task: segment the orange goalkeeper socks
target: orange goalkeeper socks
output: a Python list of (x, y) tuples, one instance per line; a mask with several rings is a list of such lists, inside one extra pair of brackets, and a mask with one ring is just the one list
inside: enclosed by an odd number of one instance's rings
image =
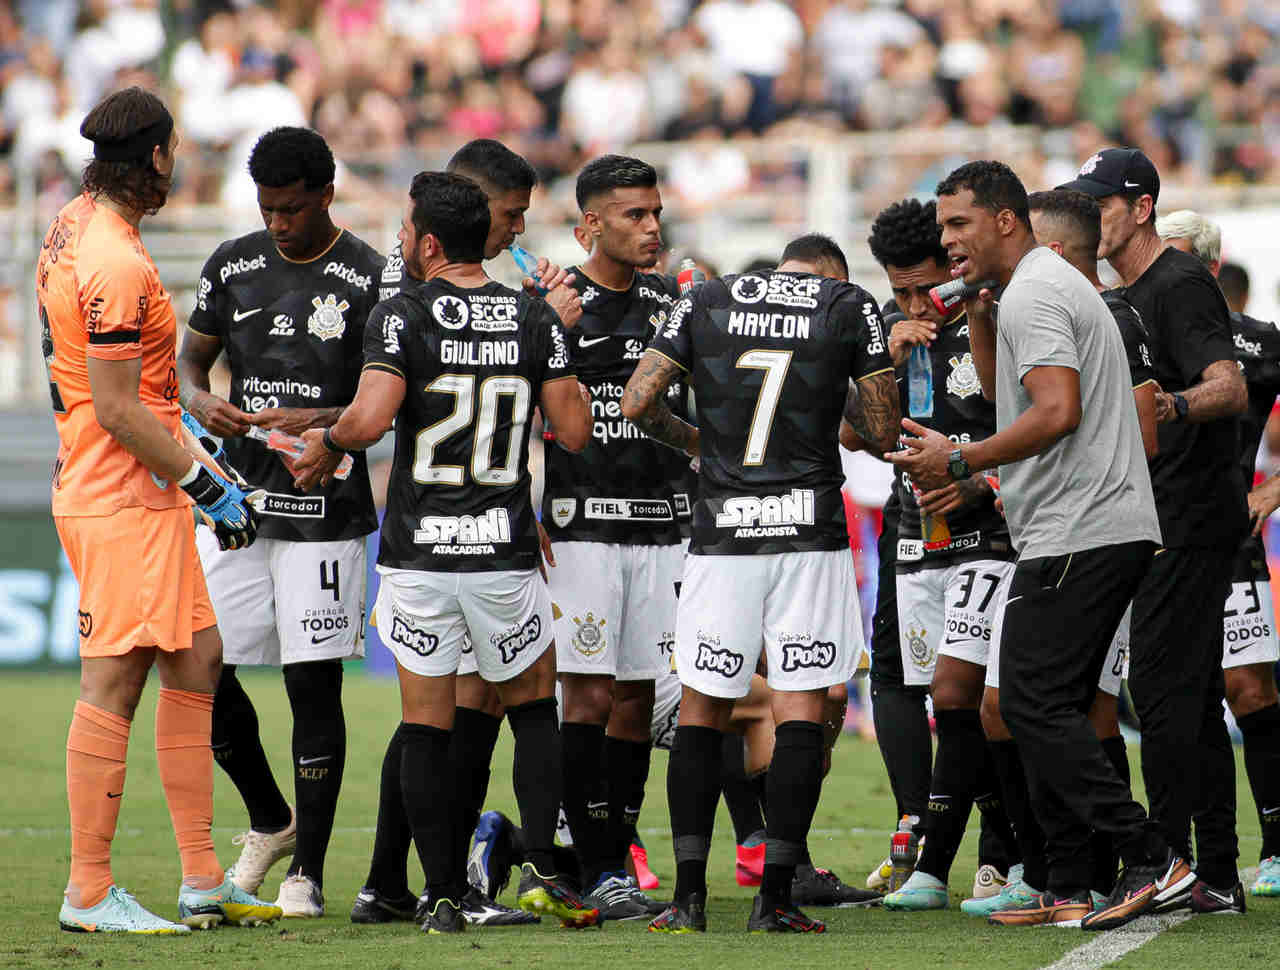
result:
[(210, 745), (213, 694), (160, 688), (156, 713), (156, 746), (159, 771), (181, 857), (184, 884), (197, 889), (213, 888), (221, 884), (224, 874), (214, 850), (211, 833), (213, 782), (213, 757)]
[(94, 906), (103, 899), (114, 880), (111, 869), (111, 845), (115, 832), (124, 788), (130, 720), (79, 700), (75, 706), (67, 741), (66, 774), (71, 827), (71, 868), (66, 894), (71, 905), (82, 908)]

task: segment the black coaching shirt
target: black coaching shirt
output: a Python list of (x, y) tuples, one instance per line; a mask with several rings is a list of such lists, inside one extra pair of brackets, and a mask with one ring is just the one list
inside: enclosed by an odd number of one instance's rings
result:
[[(359, 380), (366, 318), (377, 301), (377, 282), (383, 270), (383, 258), (372, 248), (345, 229), (327, 251), (306, 263), (285, 259), (264, 230), (223, 243), (206, 262), (198, 286), (196, 308), (188, 323), (192, 330), (221, 340), (231, 372), (229, 402), (249, 414), (270, 408), (322, 408), (348, 405), (353, 400)], [(303, 495), (296, 491), (291, 473), (266, 445), (248, 438), (228, 438), (223, 442), (229, 459), (251, 485), (269, 491), (257, 533), (268, 538), (301, 541), (341, 540), (366, 535), (378, 527), (364, 453), (353, 453), (354, 463), (349, 477)]]
[(859, 286), (811, 275), (773, 271), (709, 280), (678, 304), (649, 346), (691, 374), (701, 433), (701, 456), (690, 553), (706, 555), (744, 555), (845, 549), (848, 543), (841, 489), (844, 477), (838, 450), (838, 430), (849, 382), (892, 370), (879, 310), (873, 298)]
[(528, 464), (528, 424), (544, 383), (573, 377), (565, 337), (557, 315), (544, 301), (493, 282), (467, 289), (439, 279), (404, 288), (374, 309), (365, 334), (364, 368), (389, 372), (406, 380), (405, 397), (395, 420), (395, 455), (380, 543), (379, 565), (400, 569), (470, 572), (534, 569), (538, 565), (539, 545), (531, 503)]
[[(1198, 423), (1170, 422), (1159, 425), (1159, 453), (1150, 463), (1152, 486), (1165, 547), (1236, 546), (1248, 531), (1244, 484), (1239, 471), (1236, 417)], [(1168, 247), (1124, 293), (1151, 334), (1152, 371), (1165, 393), (1182, 392), (1196, 383), (1205, 368), (1216, 361), (1235, 359), (1229, 311), (1214, 277), (1196, 257)]]
[[(1014, 556), (1008, 528), (1002, 514), (995, 509), (995, 496), (987, 490), (977, 502), (945, 515), (952, 539), (942, 548), (925, 550), (922, 538), (919, 502), (907, 472), (898, 469), (893, 488), (901, 508), (897, 554), (897, 571), (903, 573), (977, 559), (1011, 560)], [(970, 347), (967, 317), (963, 313), (942, 325), (929, 349), (933, 383), (933, 416), (912, 419), (945, 435), (958, 444), (984, 440), (996, 430), (995, 404), (984, 399)], [(902, 415), (909, 417), (907, 365), (897, 373)]]
[[(591, 394), (592, 436), (585, 450), (576, 456), (552, 445), (546, 450), (542, 524), (553, 541), (589, 541), (636, 545), (670, 545), (680, 542), (679, 515), (690, 503), (682, 483), (684, 457), (649, 438), (622, 415), (621, 405), (624, 388), (655, 331), (665, 324), (679, 294), (676, 278), (637, 272), (627, 291), (614, 291), (592, 281), (579, 267), (572, 268), (584, 313), (568, 339), (573, 368)], [(674, 383), (668, 395), (677, 415), (684, 396), (680, 381)]]
[[(1246, 412), (1238, 418), (1239, 434), (1239, 467), (1246, 495), (1253, 483), (1258, 449), (1266, 424), (1280, 389), (1280, 333), (1275, 324), (1232, 311), (1230, 315), (1237, 361), (1247, 382), (1249, 402)], [(1244, 541), (1233, 578), (1237, 581), (1270, 579), (1262, 537), (1249, 535)]]

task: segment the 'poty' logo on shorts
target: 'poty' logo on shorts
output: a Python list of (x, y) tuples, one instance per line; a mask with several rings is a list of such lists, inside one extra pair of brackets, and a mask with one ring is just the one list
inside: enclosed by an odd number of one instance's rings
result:
[(419, 629), (413, 626), (399, 614), (393, 612), (392, 627), (389, 635), (391, 640), (413, 651), (423, 657), (429, 656), (437, 649), (439, 642), (438, 636)]
[(537, 641), (541, 633), (541, 621), (539, 616), (535, 614), (525, 624), (514, 631), (500, 638), (495, 634), (493, 640), (499, 651), (502, 663), (507, 664), (512, 663), (524, 648)]
[(733, 678), (742, 670), (744, 659), (741, 654), (725, 649), (716, 648), (706, 643), (700, 642), (694, 664), (696, 668), (710, 672), (715, 672), (727, 678)]
[(811, 644), (789, 643), (782, 645), (783, 658), (782, 663), (782, 671), (791, 672), (803, 668), (830, 668), (834, 662), (836, 650), (833, 642), (815, 640)]

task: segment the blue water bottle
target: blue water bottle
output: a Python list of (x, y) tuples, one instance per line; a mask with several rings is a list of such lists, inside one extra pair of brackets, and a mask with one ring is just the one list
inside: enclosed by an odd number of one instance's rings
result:
[(538, 275), (537, 271), (538, 259), (518, 244), (513, 243), (508, 247), (518, 268), (534, 281), (536, 291), (544, 296), (548, 291), (538, 283)]
[(908, 407), (910, 416), (914, 418), (927, 418), (933, 416), (933, 382), (931, 360), (928, 346), (918, 344), (912, 347), (908, 362)]

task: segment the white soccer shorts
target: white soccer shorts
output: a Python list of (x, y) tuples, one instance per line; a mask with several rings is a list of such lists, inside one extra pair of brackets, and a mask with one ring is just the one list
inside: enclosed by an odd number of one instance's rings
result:
[(993, 622), (1013, 574), (1015, 563), (997, 560), (976, 560), (950, 565), (942, 565), (896, 576), (897, 608), (904, 683), (909, 686), (930, 685), (939, 653), (982, 666), (988, 666), (988, 655), (993, 636)]
[(849, 680), (864, 651), (858, 595), (852, 557), (848, 549), (839, 550), (739, 556), (688, 556), (685, 566), (676, 625), (676, 665), (681, 683), (709, 696), (736, 699), (747, 695), (762, 649), (767, 656), (768, 682), (774, 690), (799, 691), (829, 687)]
[(377, 567), (382, 579), (373, 614), (377, 630), (401, 667), (420, 676), (442, 677), (458, 671), (465, 649), (473, 650), (476, 671), (488, 682), (501, 683), (520, 675), (546, 651), (552, 639), (550, 602), (545, 584), (537, 569), (483, 572), (436, 572)]
[(293, 541), (259, 537), (249, 548), (221, 551), (211, 529), (197, 529), (197, 545), (224, 646), (223, 662), (238, 665), (275, 665), (335, 659), (363, 658), (366, 585), (366, 550), (364, 537), (333, 541)]
[(684, 554), (683, 545), (641, 546), (576, 541), (554, 543), (553, 550), (557, 565), (548, 569), (550, 595), (554, 605), (557, 670), (562, 673), (607, 675), (621, 681), (656, 680), (670, 664), (661, 646), (674, 640), (676, 605), (675, 584), (680, 581)]
[(1265, 580), (1234, 581), (1224, 607), (1224, 637), (1222, 665), (1224, 669), (1262, 663), (1275, 664), (1280, 658), (1280, 643), (1277, 639), (1273, 600), (1269, 581)]

